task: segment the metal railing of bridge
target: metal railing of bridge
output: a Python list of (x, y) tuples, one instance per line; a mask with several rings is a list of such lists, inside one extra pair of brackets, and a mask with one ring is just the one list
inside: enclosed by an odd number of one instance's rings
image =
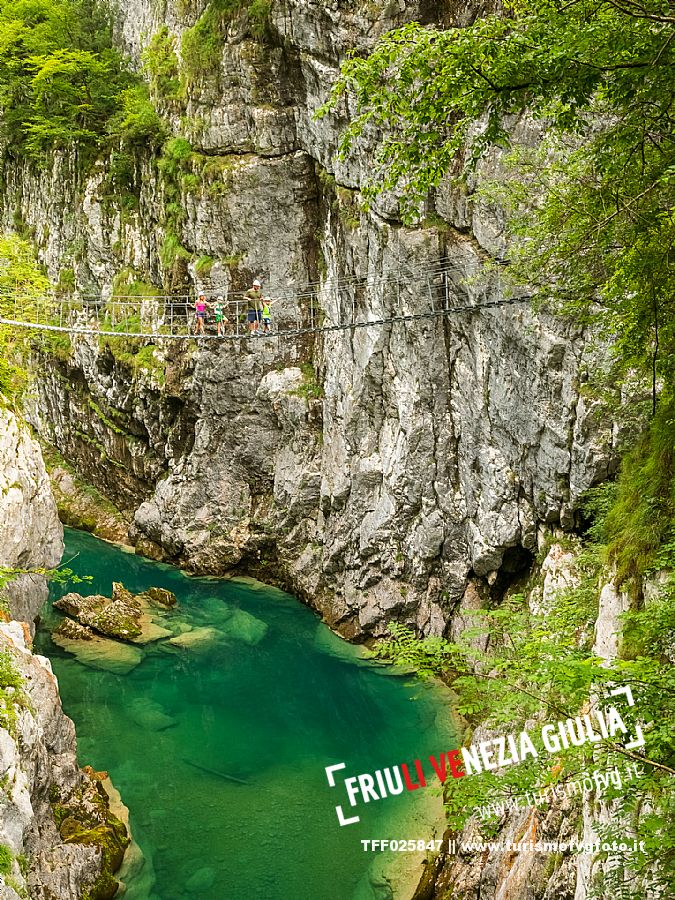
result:
[[(297, 289), (267, 290), (262, 293), (272, 301), (271, 335), (288, 338), (419, 321), (531, 302), (532, 295), (460, 302), (458, 290), (470, 280), (457, 276), (465, 267), (440, 263), (434, 267), (389, 278), (346, 278)], [(140, 296), (117, 294), (107, 297), (85, 295), (66, 297), (50, 294), (27, 298), (15, 292), (0, 294), (0, 325), (45, 332), (141, 339), (149, 341), (184, 339), (194, 337), (204, 340), (234, 340), (250, 335), (247, 313), (251, 305), (244, 292), (230, 292), (222, 303), (226, 320), (222, 335), (217, 334), (213, 308), (215, 296), (206, 297), (210, 305), (204, 333), (196, 334), (195, 297), (158, 294)], [(369, 308), (368, 296), (377, 301), (373, 306), (381, 310), (378, 314)]]

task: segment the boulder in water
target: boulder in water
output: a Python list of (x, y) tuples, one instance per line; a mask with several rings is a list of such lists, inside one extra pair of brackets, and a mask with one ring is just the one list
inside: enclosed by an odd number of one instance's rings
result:
[(58, 600), (53, 604), (55, 608), (68, 614), (80, 620), (82, 615), (94, 613), (101, 611), (105, 606), (111, 602), (110, 599), (102, 595), (92, 595), (85, 597), (78, 593), (74, 592), (70, 592)]
[(79, 617), (81, 623), (88, 626), (103, 635), (123, 640), (131, 640), (142, 633), (139, 621), (141, 612), (123, 602), (119, 600), (111, 602), (100, 611), (95, 613), (88, 613)]
[(112, 603), (118, 603), (127, 607), (131, 610), (136, 609), (139, 613), (141, 610), (141, 602), (137, 596), (124, 587), (123, 583), (113, 582), (112, 587)]
[(78, 638), (74, 639), (64, 636), (58, 628), (52, 635), (53, 642), (73, 655), (83, 665), (100, 670), (107, 671), (120, 675), (125, 675), (138, 666), (142, 660), (142, 652), (137, 648), (129, 644), (108, 639), (92, 634), (92, 638), (88, 640)]
[(133, 643), (140, 644), (147, 644), (173, 636), (174, 632), (155, 622), (150, 615), (144, 614), (140, 617), (138, 622), (141, 632), (138, 636), (133, 639)]
[(222, 624), (222, 629), (228, 636), (246, 643), (250, 645), (256, 645), (263, 639), (268, 629), (267, 624), (244, 610), (236, 609), (228, 619)]
[(120, 583), (113, 583), (112, 599), (99, 595), (93, 595), (86, 597), (76, 593), (70, 593), (54, 603), (55, 608), (67, 613), (75, 618), (81, 624), (105, 636), (125, 640), (131, 640), (142, 634), (140, 623), (142, 612), (142, 603)]
[(160, 704), (148, 698), (140, 697), (133, 701), (130, 707), (130, 715), (134, 722), (142, 728), (150, 731), (157, 732), (165, 730), (178, 724), (177, 720), (166, 714)]
[(214, 628), (207, 626), (192, 628), (191, 630), (175, 636), (168, 641), (169, 644), (186, 649), (194, 648), (210, 644), (218, 638), (219, 632)]
[(145, 592), (152, 602), (164, 607), (169, 608), (175, 607), (177, 604), (177, 597), (173, 592), (163, 588), (151, 587)]

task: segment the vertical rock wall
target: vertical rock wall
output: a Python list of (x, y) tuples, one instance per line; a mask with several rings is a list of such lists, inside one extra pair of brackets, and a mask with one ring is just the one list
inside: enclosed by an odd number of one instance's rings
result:
[[(0, 565), (11, 569), (30, 570), (55, 567), (60, 562), (63, 551), (62, 530), (39, 447), (24, 424), (20, 423), (16, 416), (6, 409), (0, 409)], [(46, 579), (38, 575), (24, 574), (13, 580), (5, 590), (4, 596), (12, 618), (32, 624), (47, 595)]]
[[(13, 581), (2, 596), (14, 621), (0, 623), (0, 663), (2, 667), (0, 730), (0, 843), (11, 856), (10, 874), (0, 875), (0, 893), (9, 900), (29, 894), (33, 900), (78, 900), (85, 890), (91, 899), (112, 895), (111, 859), (120, 862), (127, 842), (124, 827), (109, 813), (107, 796), (96, 773), (85, 774), (77, 767), (75, 730), (70, 719), (63, 714), (57, 683), (48, 660), (31, 652), (31, 626), (48, 593), (44, 576), (26, 575)], [(0, 409), (0, 565), (9, 569), (54, 568), (60, 561), (63, 550), (63, 534), (40, 451), (25, 425), (11, 412)]]

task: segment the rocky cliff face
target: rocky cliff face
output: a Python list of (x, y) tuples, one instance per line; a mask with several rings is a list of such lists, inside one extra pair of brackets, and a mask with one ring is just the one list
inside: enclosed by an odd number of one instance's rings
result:
[[(575, 783), (574, 791), (547, 794), (544, 787), (539, 805), (531, 807), (524, 798), (511, 805), (507, 803), (485, 818), (476, 810), (456, 839), (460, 850), (455, 854), (437, 857), (427, 868), (413, 900), (445, 900), (450, 897), (465, 900), (584, 900), (607, 888), (598, 888), (598, 878), (616, 863), (617, 859), (590, 852), (546, 852), (528, 849), (514, 850), (513, 845), (521, 842), (559, 847), (578, 842), (589, 846), (606, 839), (607, 826), (620, 824), (626, 840), (638, 839), (639, 827), (637, 821), (627, 821), (617, 801), (607, 800), (602, 794), (609, 782), (597, 777), (596, 768), (606, 777), (608, 770), (601, 761), (602, 755), (589, 753), (586, 769), (572, 774), (566, 781)], [(534, 613), (553, 609), (557, 594), (578, 585), (577, 549), (554, 542), (539, 567), (533, 569), (533, 586), (526, 597)], [(604, 661), (615, 660), (618, 654), (618, 635), (621, 629), (620, 616), (630, 608), (630, 598), (609, 581), (600, 593), (592, 652)], [(614, 779), (625, 779), (624, 791), (633, 777), (629, 765), (617, 768)], [(472, 743), (495, 738), (496, 734), (480, 727), (472, 734)], [(626, 883), (640, 895), (633, 873), (625, 873)]]
[[(110, 870), (120, 863), (127, 841), (125, 829), (109, 812), (107, 797), (101, 785), (101, 775), (79, 771), (76, 760), (76, 742), (73, 724), (62, 711), (57, 683), (48, 660), (31, 652), (31, 625), (46, 597), (46, 584), (42, 576), (26, 575), (9, 585), (4, 598), (15, 621), (0, 623), (0, 787), (0, 843), (4, 852), (0, 893), (9, 900), (29, 894), (35, 900), (80, 898), (85, 890), (91, 898), (107, 897), (114, 883)], [(59, 563), (63, 549), (62, 530), (38, 445), (11, 411), (1, 410), (0, 419), (0, 565), (25, 569), (52, 567)]]
[[(47, 474), (38, 445), (14, 414), (5, 409), (0, 409), (0, 565), (11, 569), (28, 570), (54, 567), (60, 562), (63, 551), (62, 531)], [(44, 577), (23, 573), (5, 588), (4, 598), (12, 618), (32, 624), (47, 595), (47, 587)]]
[[(539, 526), (573, 526), (578, 494), (607, 472), (612, 456), (612, 438), (578, 390), (584, 335), (574, 327), (523, 305), (326, 334), (309, 342), (255, 341), (159, 348), (141, 367), (112, 348), (80, 339), (67, 359), (45, 357), (31, 416), (39, 431), (135, 518), (132, 536), (141, 551), (216, 575), (237, 567), (279, 579), (318, 606), (332, 625), (351, 638), (377, 633), (392, 618), (414, 623), (425, 633), (441, 633), (472, 578), (495, 590), (530, 559)], [(191, 38), (208, 18), (208, 4), (132, 0), (116, 9), (117, 36), (137, 63), (163, 40), (184, 82), (180, 94), (154, 89), (157, 103), (174, 134), (189, 142), (190, 152), (169, 164), (146, 152), (137, 159), (136, 199), (122, 211), (110, 198), (105, 164), (84, 181), (65, 157), (41, 174), (6, 165), (5, 220), (22, 218), (33, 230), (52, 276), (71, 268), (82, 290), (106, 297), (119, 275), (147, 280), (167, 291), (239, 291), (259, 274), (269, 293), (286, 296), (277, 313), (278, 321), (306, 320), (308, 303), (320, 307), (326, 324), (351, 316), (381, 318), (500, 298), (500, 283), (484, 272), (485, 261), (503, 252), (503, 224), (499, 211), (444, 188), (413, 228), (401, 225), (397, 197), (385, 196), (363, 213), (360, 191), (369, 173), (368, 147), (347, 162), (334, 156), (348, 110), (315, 120), (341, 60), (351, 48), (366, 50), (385, 30), (412, 19), (445, 21), (474, 15), (478, 7), (452, 4), (273, 1), (263, 28), (244, 7), (229, 21), (212, 64), (200, 70), (188, 56)], [(497, 172), (499, 160), (486, 159), (481, 178)], [(297, 299), (309, 283), (319, 285), (311, 298)]]

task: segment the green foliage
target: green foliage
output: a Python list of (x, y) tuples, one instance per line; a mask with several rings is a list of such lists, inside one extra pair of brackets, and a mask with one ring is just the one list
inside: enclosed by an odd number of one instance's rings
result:
[(195, 271), (199, 277), (208, 277), (215, 262), (215, 260), (210, 256), (205, 254), (199, 257), (195, 263)]
[[(102, 335), (99, 340), (101, 350), (107, 348), (117, 360), (132, 370), (134, 374), (144, 370), (153, 371), (162, 383), (164, 379), (164, 363), (154, 356), (154, 345), (145, 343), (143, 338), (128, 335), (141, 334), (145, 328), (137, 304), (131, 313), (124, 304), (146, 299), (152, 305), (157, 302), (158, 287), (143, 280), (134, 268), (124, 268), (116, 275), (112, 282), (113, 295), (106, 308), (102, 322), (102, 328), (106, 331), (120, 332), (120, 336)], [(92, 410), (110, 430), (118, 434), (128, 436), (126, 432), (109, 419), (91, 399), (89, 403)]]
[(249, 29), (253, 37), (262, 40), (267, 36), (269, 28), (271, 5), (271, 0), (253, 0), (248, 4)]
[(623, 459), (614, 503), (608, 511), (604, 524), (609, 544), (609, 558), (616, 565), (618, 583), (630, 582), (635, 592), (641, 591), (643, 575), (656, 567), (672, 567), (675, 562), (675, 489), (675, 396), (668, 394), (661, 402), (649, 428), (636, 445)]
[(67, 267), (60, 270), (56, 290), (62, 293), (71, 293), (75, 291), (76, 285), (76, 277), (74, 269), (71, 267)]
[(317, 381), (317, 377), (312, 363), (302, 363), (300, 367), (302, 374), (302, 383), (293, 393), (297, 396), (302, 397), (307, 400), (317, 400), (323, 398), (324, 394), (322, 385)]
[[(0, 315), (12, 319), (15, 314), (28, 315), (35, 314), (49, 288), (49, 282), (37, 264), (32, 247), (27, 241), (14, 235), (0, 235)], [(0, 326), (0, 395), (12, 401), (20, 397), (26, 385), (27, 373), (23, 365), (23, 358), (28, 348), (28, 339), (26, 335), (8, 326)]]
[(81, 161), (89, 162), (105, 145), (112, 130), (116, 138), (121, 124), (138, 134), (139, 123), (132, 109), (139, 101), (127, 92), (139, 83), (119, 53), (113, 48), (109, 14), (98, 0), (0, 0), (0, 100), (2, 136), (10, 146), (41, 163), (52, 148), (76, 147)]
[(181, 87), (178, 57), (176, 53), (176, 40), (167, 27), (163, 25), (160, 30), (153, 35), (143, 55), (145, 69), (149, 76), (152, 91), (158, 98), (169, 101), (175, 101), (181, 98)]
[(158, 163), (159, 170), (163, 176), (164, 190), (168, 201), (166, 205), (167, 222), (173, 231), (177, 230), (184, 216), (184, 210), (182, 204), (182, 189), (194, 189), (192, 182), (185, 179), (192, 179), (194, 173), (191, 171), (195, 154), (189, 141), (182, 136), (170, 138), (164, 145)]
[(112, 284), (112, 293), (113, 297), (135, 298), (149, 298), (156, 297), (158, 291), (155, 285), (140, 278), (138, 272), (132, 268), (124, 268), (114, 278)]
[(398, 666), (415, 672), (423, 679), (431, 678), (448, 672), (456, 666), (460, 658), (457, 647), (446, 640), (436, 637), (429, 637), (422, 640), (416, 637), (412, 630), (392, 622), (388, 627), (390, 637), (375, 647), (373, 652), (376, 657), (393, 662)]
[(24, 690), (24, 681), (16, 666), (15, 661), (9, 652), (3, 650), (0, 654), (0, 727), (4, 728), (14, 734), (17, 717), (17, 707), (27, 706), (27, 700)]
[(7, 876), (11, 873), (13, 865), (14, 857), (9, 847), (4, 844), (0, 844), (0, 874)]
[(66, 332), (44, 331), (33, 338), (33, 345), (39, 347), (42, 352), (64, 362), (72, 358), (73, 348), (70, 336)]
[(189, 260), (191, 256), (190, 252), (183, 246), (177, 234), (172, 231), (167, 231), (160, 252), (160, 259), (165, 270), (170, 270), (178, 260)]
[(159, 163), (160, 171), (165, 175), (172, 177), (177, 175), (184, 169), (185, 165), (191, 158), (193, 151), (191, 143), (181, 136), (169, 139), (164, 146), (162, 150), (162, 155)]
[(134, 147), (142, 148), (159, 146), (165, 138), (166, 132), (166, 127), (157, 112), (150, 98), (145, 84), (138, 84), (123, 91), (119, 96), (120, 108), (116, 115), (112, 117), (109, 126), (110, 133), (121, 141), (127, 152)]
[(10, 687), (18, 691), (22, 690), (23, 686), (23, 681), (22, 677), (16, 668), (14, 661), (8, 652), (2, 652), (0, 655), (0, 688), (4, 690)]
[(224, 42), (226, 25), (230, 20), (244, 5), (244, 0), (211, 0), (204, 12), (192, 28), (185, 31), (182, 39), (181, 52), (183, 72), (188, 85), (192, 85), (207, 76), (217, 74)]
[(248, 10), (249, 33), (255, 38), (262, 41), (267, 35), (269, 28), (271, 0), (210, 0), (206, 8), (193, 27), (184, 32), (181, 47), (182, 71), (186, 87), (191, 87), (207, 78), (217, 76), (220, 70), (221, 58), (228, 25), (241, 11)]
[(164, 238), (160, 252), (160, 256), (168, 288), (172, 289), (186, 278), (186, 264), (191, 258), (191, 254), (183, 245), (180, 238), (181, 225), (184, 217), (183, 192), (198, 189), (199, 183), (193, 170), (196, 155), (189, 141), (181, 136), (170, 138), (164, 145), (158, 163), (159, 170), (163, 177), (163, 184), (166, 201), (165, 205)]

